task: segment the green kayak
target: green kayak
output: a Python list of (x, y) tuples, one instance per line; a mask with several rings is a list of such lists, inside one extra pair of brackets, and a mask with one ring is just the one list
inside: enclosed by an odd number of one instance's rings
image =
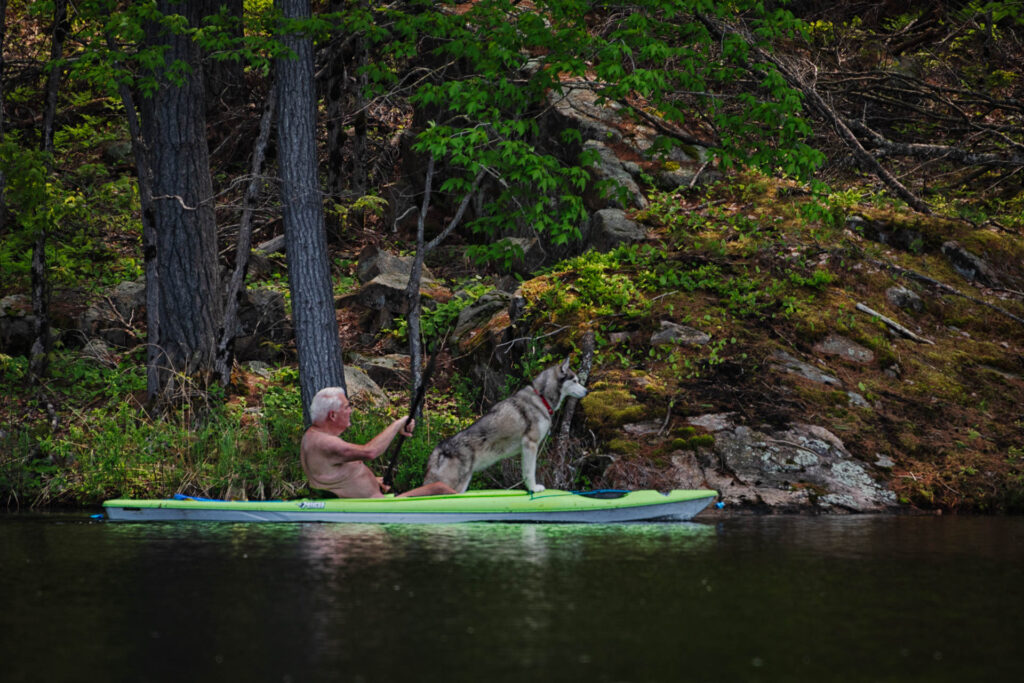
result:
[(610, 523), (659, 520), (674, 521), (688, 520), (705, 508), (718, 494), (714, 490), (632, 491), (609, 490), (580, 492), (549, 490), (534, 494), (513, 490), (478, 490), (456, 495), (397, 498), (391, 495), (373, 499), (307, 499), (283, 501), (227, 501), (177, 496), (172, 499), (115, 499), (104, 502), (106, 517), (112, 521), (201, 521), (256, 522), (434, 523), (477, 522), (551, 522)]

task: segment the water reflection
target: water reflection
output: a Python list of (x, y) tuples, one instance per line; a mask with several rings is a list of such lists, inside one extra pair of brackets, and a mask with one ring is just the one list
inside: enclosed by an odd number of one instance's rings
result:
[(694, 524), (548, 525), (121, 524), (85, 523), (68, 517), (0, 515), (0, 663), (3, 681), (152, 680), (518, 680), (524, 677), (558, 681), (801, 680), (1007, 680), (1020, 669), (1020, 615), (1024, 602), (1024, 518), (734, 517)]

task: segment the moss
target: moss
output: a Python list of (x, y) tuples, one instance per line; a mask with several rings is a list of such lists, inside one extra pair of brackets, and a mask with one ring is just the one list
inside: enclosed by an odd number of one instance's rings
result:
[(714, 436), (710, 434), (702, 434), (692, 436), (688, 438), (676, 438), (672, 440), (671, 444), (672, 450), (696, 450), (703, 447), (712, 447), (715, 442)]
[(593, 389), (581, 402), (587, 415), (588, 419), (606, 428), (619, 426), (643, 418), (645, 413), (644, 407), (636, 403), (635, 399), (627, 390), (620, 388)]
[(639, 444), (631, 440), (623, 438), (617, 438), (608, 441), (606, 445), (608, 450), (615, 453), (626, 455), (634, 455), (638, 453), (640, 449)]

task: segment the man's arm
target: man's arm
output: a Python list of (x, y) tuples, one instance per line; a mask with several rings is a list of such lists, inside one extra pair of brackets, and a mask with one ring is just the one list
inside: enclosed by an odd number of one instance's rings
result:
[(367, 461), (375, 459), (385, 452), (398, 433), (402, 433), (406, 436), (410, 436), (415, 425), (414, 421), (409, 420), (410, 424), (409, 429), (403, 429), (408, 418), (399, 418), (364, 445), (350, 443), (337, 436), (333, 436), (317, 431), (312, 432), (306, 437), (314, 440), (311, 445), (327, 457), (344, 461)]

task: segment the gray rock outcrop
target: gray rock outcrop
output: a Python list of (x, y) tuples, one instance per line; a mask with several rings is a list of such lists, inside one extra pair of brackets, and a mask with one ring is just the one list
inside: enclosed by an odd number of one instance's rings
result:
[(725, 505), (769, 507), (778, 510), (876, 512), (895, 507), (898, 499), (872, 472), (870, 466), (853, 458), (841, 440), (825, 428), (807, 424), (794, 424), (786, 429), (776, 430), (766, 427), (753, 428), (735, 423), (733, 414), (708, 414), (690, 418), (689, 422), (708, 431), (714, 438), (713, 448), (702, 447), (693, 452), (680, 451), (673, 455), (671, 474), (674, 484), (680, 488), (712, 488), (719, 491)]

